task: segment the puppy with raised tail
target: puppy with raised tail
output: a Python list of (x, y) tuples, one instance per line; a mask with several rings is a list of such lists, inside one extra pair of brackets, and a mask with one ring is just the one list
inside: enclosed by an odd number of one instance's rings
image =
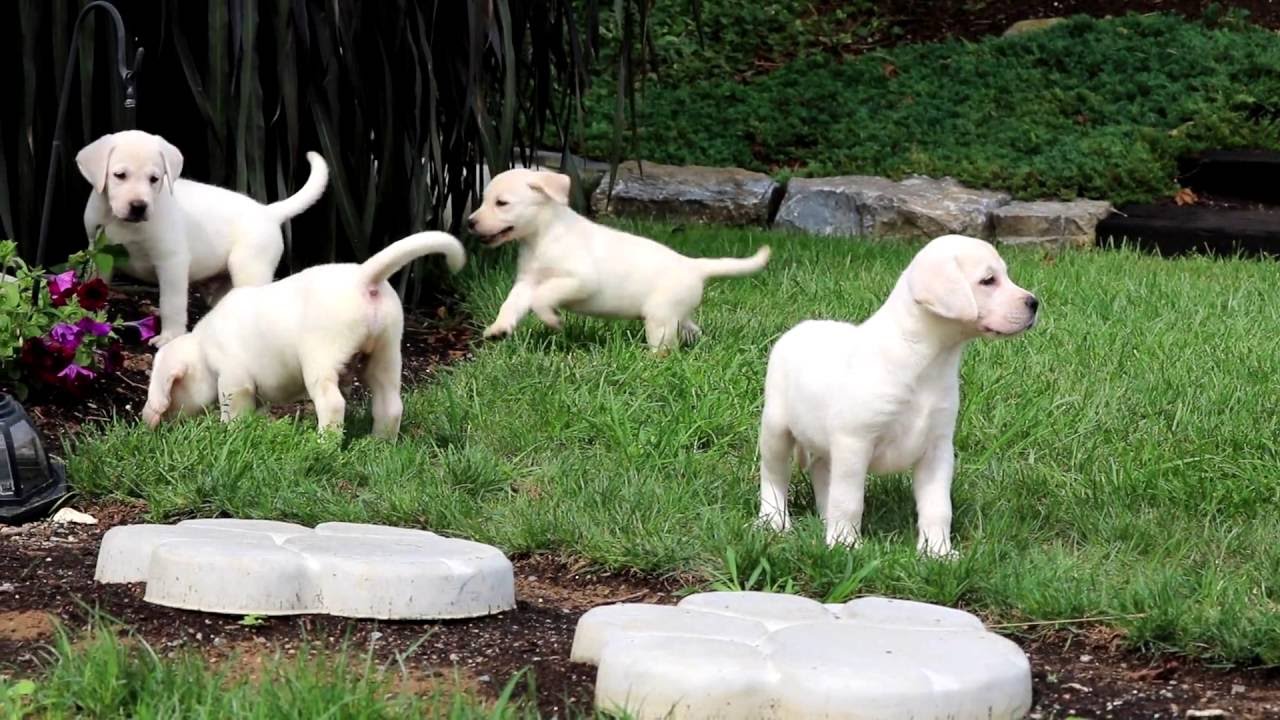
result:
[(682, 342), (693, 342), (701, 332), (690, 317), (701, 302), (705, 283), (710, 278), (751, 275), (763, 269), (770, 257), (767, 245), (750, 258), (690, 258), (654, 241), (599, 225), (579, 215), (569, 207), (570, 178), (564, 174), (515, 168), (495, 176), (484, 191), (482, 206), (469, 217), (468, 228), (492, 248), (510, 241), (520, 241), (515, 282), (494, 323), (483, 332), (486, 339), (509, 334), (530, 310), (553, 329), (560, 329), (559, 310), (565, 309), (588, 315), (618, 318), (643, 318), (649, 347), (663, 352)]
[(304, 186), (294, 195), (266, 206), (247, 196), (225, 189), (180, 178), (184, 156), (161, 136), (132, 130), (103, 136), (82, 149), (75, 157), (79, 170), (94, 188), (85, 207), (84, 224), (91, 243), (101, 227), (111, 242), (126, 247), (129, 260), (118, 267), (129, 276), (159, 285), (161, 332), (150, 342), (158, 347), (186, 332), (188, 284), (228, 273), (233, 287), (261, 286), (272, 281), (283, 252), (282, 224), (311, 206), (323, 195), (328, 179), (328, 166), (317, 153), (306, 154), (312, 171)]
[(403, 312), (401, 302), (387, 278), (422, 254), (442, 253), (454, 273), (465, 265), (465, 250), (455, 237), (443, 232), (421, 232), (395, 242), (361, 264), (331, 264), (312, 267), (268, 285), (233, 289), (188, 333), (172, 340), (156, 354), (142, 419), (153, 429), (164, 419), (198, 413), (217, 399), (223, 422), (253, 411), (259, 402), (282, 403), (309, 397), (314, 403), (320, 429), (342, 431), (346, 404), (338, 383), (349, 363), (363, 359), (363, 381), (372, 394), (373, 435), (393, 440), (398, 433), (402, 412), (400, 395)]
[(1034, 326), (1039, 305), (1037, 298), (1010, 280), (1005, 263), (989, 243), (957, 234), (934, 238), (914, 258), (881, 308), (860, 325), (831, 321), (805, 321), (784, 334), (771, 350), (766, 376), (759, 445), (761, 457), (760, 525), (780, 531), (789, 528), (787, 500), (793, 454), (808, 468), (829, 545), (854, 544), (860, 539), (866, 474), (912, 471), (918, 519), (918, 550), (932, 556), (951, 556), (953, 437), (959, 405), (959, 371), (963, 349), (972, 339), (1012, 337)]

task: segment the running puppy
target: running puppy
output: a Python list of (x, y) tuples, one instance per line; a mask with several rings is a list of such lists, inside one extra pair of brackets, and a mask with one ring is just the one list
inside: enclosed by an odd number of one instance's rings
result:
[(253, 411), (260, 400), (269, 403), (288, 402), (308, 397), (314, 402), (320, 429), (342, 431), (346, 404), (339, 388), (339, 378), (352, 360), (363, 359), (363, 380), (372, 393), (373, 435), (393, 440), (398, 433), (402, 412), (400, 393), (403, 308), (387, 278), (417, 257), (432, 253), (444, 254), (453, 273), (465, 266), (464, 248), (451, 234), (424, 231), (395, 242), (361, 264), (334, 264), (315, 266), (268, 285), (233, 289), (188, 333), (174, 339), (156, 354), (143, 419), (153, 430), (163, 419), (198, 413), (218, 399), (223, 422)]
[(111, 242), (127, 247), (129, 258), (119, 267), (130, 276), (159, 285), (161, 332), (150, 342), (158, 347), (187, 331), (187, 285), (228, 272), (233, 287), (261, 286), (271, 282), (283, 252), (281, 224), (312, 206), (323, 194), (328, 180), (328, 166), (317, 153), (307, 153), (312, 173), (300, 191), (289, 198), (267, 205), (230, 190), (179, 178), (185, 161), (178, 149), (158, 135), (132, 130), (103, 136), (77, 153), (77, 167), (94, 188), (85, 207), (84, 225), (91, 244), (101, 227)]
[(682, 340), (691, 343), (701, 333), (690, 317), (701, 302), (705, 282), (713, 277), (744, 276), (759, 272), (769, 260), (769, 247), (763, 247), (751, 258), (688, 258), (657, 242), (598, 225), (569, 208), (570, 177), (561, 174), (515, 168), (495, 176), (485, 190), (481, 207), (469, 217), (469, 231), (483, 238), (487, 247), (496, 247), (509, 241), (520, 241), (516, 280), (494, 323), (483, 332), (486, 339), (509, 334), (530, 310), (553, 329), (560, 329), (559, 309), (603, 317), (644, 319), (648, 345), (655, 350), (669, 350)]
[(760, 525), (779, 531), (789, 529), (787, 498), (793, 453), (810, 471), (818, 510), (825, 522), (827, 544), (855, 544), (859, 540), (867, 473), (893, 473), (911, 469), (918, 516), (918, 550), (931, 556), (951, 555), (953, 439), (959, 403), (959, 370), (964, 347), (971, 339), (1012, 337), (1034, 326), (1039, 305), (1038, 298), (1010, 281), (1005, 264), (991, 244), (968, 236), (946, 235), (931, 241), (916, 255), (881, 308), (861, 325), (831, 321), (805, 321), (782, 335), (771, 352), (766, 377), (759, 446), (761, 455)]

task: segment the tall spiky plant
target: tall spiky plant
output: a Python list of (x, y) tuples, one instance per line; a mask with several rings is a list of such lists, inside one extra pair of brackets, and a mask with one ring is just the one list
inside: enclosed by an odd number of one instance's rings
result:
[[(331, 164), (331, 182), (322, 204), (293, 220), (285, 270), (325, 261), (365, 258), (390, 241), (425, 226), (458, 230), (465, 205), (477, 193), (482, 163), (498, 170), (548, 137), (565, 147), (580, 123), (581, 104), (600, 39), (598, 0), (116, 0), (132, 43), (146, 47), (147, 59), (139, 79), (137, 127), (166, 136), (185, 152), (187, 176), (240, 190), (266, 202), (288, 195), (306, 180), (306, 150), (319, 150)], [(33, 251), (60, 78), (65, 65), (72, 21), (85, 0), (14, 0), (0, 7), (0, 73), (17, 102), (0, 102), (0, 231), (19, 240), (26, 255)], [(109, 48), (104, 33), (85, 30), (81, 40), (78, 96), (64, 142), (71, 151), (101, 134), (128, 127), (109, 74), (100, 71)], [(88, 188), (68, 158), (61, 164), (56, 223), (47, 256), (53, 261), (84, 245), (84, 233), (78, 220)], [(614, 0), (612, 11), (629, 43), (642, 31), (651, 0)], [(630, 52), (619, 52), (619, 87), (630, 88)], [(423, 287), (416, 272), (407, 289), (415, 298)]]

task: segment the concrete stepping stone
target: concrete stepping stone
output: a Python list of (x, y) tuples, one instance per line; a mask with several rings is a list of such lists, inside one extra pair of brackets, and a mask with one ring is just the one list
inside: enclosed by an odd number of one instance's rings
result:
[(513, 566), (497, 548), (465, 540), (448, 538), (426, 531), (351, 523), (324, 523), (313, 529), (289, 523), (262, 520), (208, 519), (184, 521), (174, 525), (135, 525), (114, 527), (103, 536), (94, 579), (106, 583), (146, 582), (145, 600), (158, 605), (217, 613), (273, 615), (320, 613), (349, 617), (387, 619), (438, 619), (473, 617), (506, 611), (515, 607)]
[(881, 598), (861, 598), (842, 604), (825, 604), (786, 594), (717, 592), (692, 595), (675, 606), (622, 604), (595, 608), (581, 616), (570, 659), (598, 665), (594, 703), (602, 710), (627, 713), (636, 718), (776, 718), (997, 720), (1024, 717), (1030, 709), (1032, 698), (1030, 664), (1018, 645), (985, 629), (980, 620), (969, 613), (930, 604)]

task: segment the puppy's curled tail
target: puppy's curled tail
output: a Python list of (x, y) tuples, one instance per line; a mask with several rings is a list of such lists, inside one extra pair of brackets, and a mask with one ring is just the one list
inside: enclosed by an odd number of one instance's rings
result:
[(360, 265), (364, 281), (371, 285), (376, 285), (384, 281), (401, 268), (421, 256), (429, 254), (443, 254), (451, 272), (457, 272), (465, 265), (466, 255), (462, 244), (450, 234), (438, 231), (425, 231), (408, 236), (393, 243), (368, 259)]
[(267, 205), (267, 209), (276, 217), (278, 223), (282, 223), (303, 212), (318, 201), (326, 189), (329, 175), (328, 166), (324, 159), (316, 152), (308, 152), (306, 156), (311, 168), (311, 172), (304, 186), (292, 196), (271, 204)]
[(694, 258), (695, 265), (705, 278), (722, 277), (736, 277), (754, 274), (764, 268), (770, 257), (771, 252), (769, 246), (762, 246), (754, 255), (748, 258)]

